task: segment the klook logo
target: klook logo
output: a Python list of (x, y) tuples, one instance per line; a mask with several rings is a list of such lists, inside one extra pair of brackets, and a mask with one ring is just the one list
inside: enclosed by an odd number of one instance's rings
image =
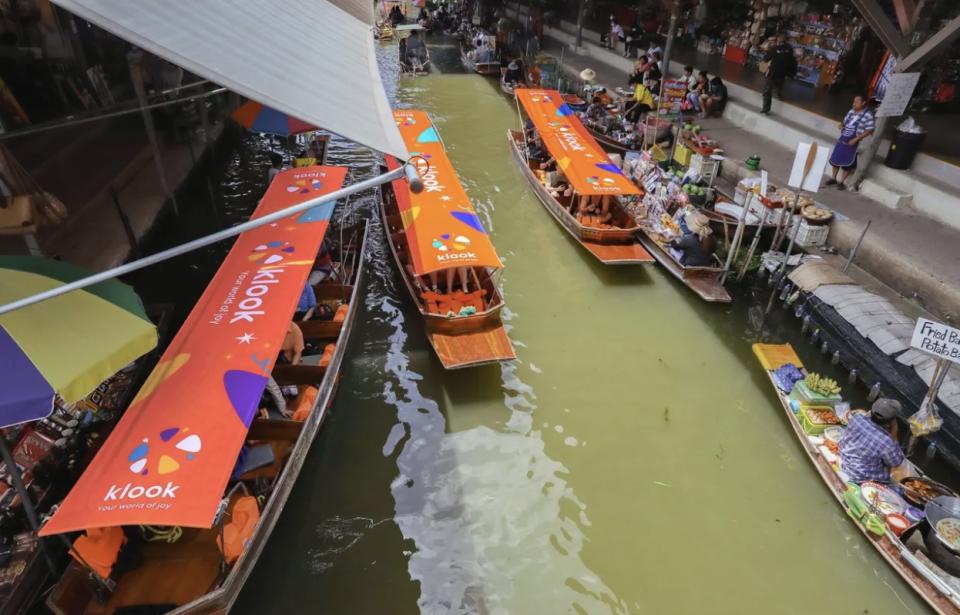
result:
[[(152, 443), (149, 438), (145, 438), (131, 450), (127, 460), (131, 472), (140, 476), (163, 476), (172, 474), (181, 469), (184, 463), (194, 460), (202, 448), (202, 439), (196, 434), (191, 434), (187, 428), (172, 427), (159, 432), (159, 438)], [(129, 482), (123, 485), (111, 485), (103, 498), (104, 501), (119, 501), (144, 499), (175, 499), (179, 485), (167, 480), (166, 484), (134, 485)]]

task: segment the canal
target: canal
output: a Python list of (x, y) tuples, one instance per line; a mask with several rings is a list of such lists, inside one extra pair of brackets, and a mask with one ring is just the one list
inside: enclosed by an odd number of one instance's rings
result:
[[(277, 529), (237, 605), (236, 613), (766, 613), (927, 613), (926, 607), (875, 553), (835, 503), (801, 450), (749, 348), (754, 340), (799, 341), (799, 325), (781, 309), (761, 319), (765, 288), (739, 290), (732, 306), (705, 305), (659, 268), (603, 268), (576, 245), (539, 205), (508, 154), (504, 133), (517, 123), (515, 108), (491, 79), (463, 73), (455, 46), (447, 43), (430, 48), (441, 73), (414, 79), (396, 77), (395, 46), (382, 46), (379, 56), (388, 94), (396, 105), (428, 110), (506, 265), (501, 281), (506, 303), (505, 320), (519, 357), (514, 364), (451, 372), (442, 370), (395, 273), (379, 225), (375, 223), (363, 306), (330, 418), (318, 438)], [(250, 211), (263, 185), (265, 140), (247, 137), (231, 166), (225, 196), (235, 209)], [(375, 156), (337, 140), (329, 162), (352, 165), (354, 179), (375, 172)], [(375, 197), (353, 199), (349, 206), (374, 218)], [(809, 365), (824, 367), (818, 355), (806, 345), (798, 346)]]

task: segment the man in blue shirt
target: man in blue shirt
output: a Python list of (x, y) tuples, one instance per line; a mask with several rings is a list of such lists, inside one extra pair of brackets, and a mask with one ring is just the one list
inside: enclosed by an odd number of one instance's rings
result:
[(880, 398), (872, 405), (869, 417), (859, 414), (853, 415), (843, 433), (839, 442), (841, 469), (854, 484), (866, 481), (889, 482), (891, 469), (904, 463), (905, 457), (897, 442), (897, 419), (901, 411), (901, 405), (898, 401), (886, 398)]

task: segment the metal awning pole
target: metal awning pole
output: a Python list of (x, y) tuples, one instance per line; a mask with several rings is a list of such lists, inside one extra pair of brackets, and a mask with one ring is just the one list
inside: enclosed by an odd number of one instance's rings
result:
[(210, 91), (163, 102), (152, 103), (143, 107), (135, 107), (87, 117), (76, 118), (60, 122), (43, 124), (0, 134), (0, 141), (7, 140), (58, 129), (70, 127), (132, 114), (148, 110), (155, 109), (206, 98), (228, 92), (228, 88), (218, 88)]
[(70, 283), (0, 306), (0, 314), (6, 313), (117, 277), (178, 256), (238, 235), (246, 231), (260, 227), (306, 211), (322, 204), (336, 201), (347, 196), (358, 193), (395, 179), (406, 177), (413, 192), (418, 194), (422, 189), (422, 184), (412, 164), (407, 163), (382, 175), (362, 181), (353, 185), (261, 217), (188, 242), (143, 258), (82, 278)]

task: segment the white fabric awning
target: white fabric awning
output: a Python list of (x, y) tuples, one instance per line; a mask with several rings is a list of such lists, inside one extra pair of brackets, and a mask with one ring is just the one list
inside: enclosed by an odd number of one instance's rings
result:
[(154, 54), (237, 93), (366, 146), (405, 159), (409, 156), (394, 122), (379, 75), (370, 28), (373, 7), (361, 0), (53, 0), (57, 5)]

